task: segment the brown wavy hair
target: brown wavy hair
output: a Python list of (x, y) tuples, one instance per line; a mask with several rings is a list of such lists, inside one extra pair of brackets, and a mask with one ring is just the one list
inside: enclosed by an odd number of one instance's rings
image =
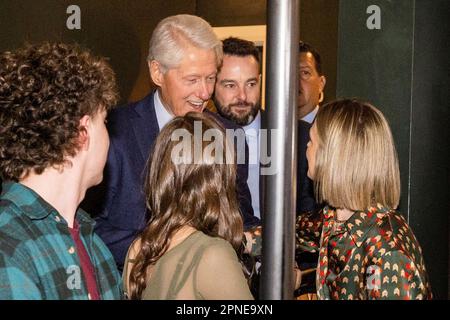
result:
[(3, 179), (17, 181), (27, 176), (32, 171), (39, 175), (48, 167), (62, 165), (68, 157), (73, 157), (78, 151), (78, 137), (81, 130), (79, 120), (85, 115), (93, 116), (98, 112), (104, 109), (108, 110), (117, 103), (118, 95), (114, 73), (105, 58), (97, 57), (75, 44), (51, 43), (46, 42), (36, 45), (27, 45), (17, 50), (0, 53), (0, 174)]
[[(148, 267), (154, 264), (167, 251), (170, 240), (177, 230), (184, 226), (188, 225), (212, 237), (219, 237), (229, 242), (238, 253), (242, 242), (243, 224), (238, 205), (235, 188), (236, 170), (234, 151), (226, 140), (224, 130), (219, 123), (210, 116), (201, 113), (191, 112), (182, 117), (175, 118), (165, 126), (157, 138), (152, 155), (148, 164), (149, 170), (146, 178), (145, 187), (147, 206), (152, 213), (149, 223), (138, 239), (140, 246), (130, 273), (129, 284), (129, 298), (134, 299), (140, 299), (142, 293), (146, 286), (146, 278)], [(194, 136), (194, 123), (201, 124), (202, 138), (208, 129), (215, 129), (220, 143), (224, 148), (209, 156), (206, 148), (211, 142), (201, 139), (200, 149), (195, 147), (195, 138), (190, 141), (189, 147), (195, 151), (201, 151), (203, 157), (194, 161), (194, 151), (189, 156), (185, 154), (185, 163), (176, 164), (173, 160), (174, 149), (179, 142), (171, 136), (176, 132), (186, 132)], [(221, 155), (225, 159), (233, 159), (233, 161), (218, 163), (214, 158)]]

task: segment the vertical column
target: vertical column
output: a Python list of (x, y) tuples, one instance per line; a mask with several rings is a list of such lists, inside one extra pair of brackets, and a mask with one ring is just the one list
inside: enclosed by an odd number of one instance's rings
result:
[(270, 135), (272, 166), (275, 166), (275, 173), (264, 177), (266, 183), (263, 228), (263, 249), (261, 299), (292, 299), (294, 288), (293, 280), (294, 252), (295, 204), (296, 184), (296, 146), (297, 142), (296, 123), (297, 70), (299, 23), (299, 0), (269, 0), (267, 8), (268, 21), (267, 26), (267, 73), (266, 92), (267, 126), (269, 132), (276, 133)]

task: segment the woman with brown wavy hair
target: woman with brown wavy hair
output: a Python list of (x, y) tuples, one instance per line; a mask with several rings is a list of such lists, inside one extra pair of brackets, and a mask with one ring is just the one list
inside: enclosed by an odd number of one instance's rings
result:
[(236, 197), (235, 185), (236, 169), (233, 150), (228, 143), (223, 128), (212, 118), (200, 113), (189, 113), (185, 116), (175, 118), (163, 128), (156, 141), (153, 153), (149, 160), (145, 187), (147, 206), (152, 213), (152, 217), (144, 231), (133, 243), (128, 251), (124, 272), (124, 289), (130, 299), (253, 299), (248, 287), (236, 253), (241, 246), (243, 233), (243, 225)]

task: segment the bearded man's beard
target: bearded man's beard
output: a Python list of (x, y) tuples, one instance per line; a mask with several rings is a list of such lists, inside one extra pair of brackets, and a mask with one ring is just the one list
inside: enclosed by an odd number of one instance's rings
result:
[[(232, 121), (241, 126), (245, 126), (251, 123), (255, 118), (260, 108), (260, 103), (252, 104), (254, 103), (241, 102), (224, 106), (220, 105), (215, 98), (213, 100), (217, 110), (220, 115)], [(245, 113), (236, 113), (232, 112), (232, 108), (236, 106), (249, 108), (250, 111)]]

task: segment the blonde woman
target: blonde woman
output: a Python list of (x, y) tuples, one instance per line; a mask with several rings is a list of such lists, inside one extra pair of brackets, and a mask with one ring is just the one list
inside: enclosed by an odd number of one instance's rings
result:
[[(236, 165), (225, 161), (234, 158), (233, 150), (227, 142), (223, 129), (215, 120), (202, 113), (189, 113), (185, 116), (175, 118), (165, 126), (157, 138), (153, 153), (149, 162), (149, 172), (145, 182), (147, 205), (153, 214), (147, 227), (129, 249), (125, 263), (124, 276), (124, 286), (129, 299), (253, 299), (248, 286), (237, 255), (242, 243), (243, 225), (235, 192)], [(209, 133), (215, 132), (216, 149), (212, 152), (210, 140), (201, 139)], [(190, 142), (185, 136), (191, 136)], [(181, 152), (182, 144), (186, 148)], [(179, 154), (181, 158), (175, 159)]]
[[(371, 105), (354, 100), (340, 100), (321, 107), (310, 131), (310, 141), (307, 148), (308, 176), (314, 180), (316, 195), (319, 201), (327, 204), (320, 215), (300, 216), (297, 223), (297, 235), (300, 248), (311, 251), (319, 250), (319, 257), (316, 280), (318, 299), (428, 299), (432, 296), (424, 261), (419, 243), (404, 218), (396, 209), (399, 203), (400, 191), (400, 177), (397, 155), (390, 129), (386, 120), (380, 111)], [(319, 246), (314, 240), (320, 235)]]

